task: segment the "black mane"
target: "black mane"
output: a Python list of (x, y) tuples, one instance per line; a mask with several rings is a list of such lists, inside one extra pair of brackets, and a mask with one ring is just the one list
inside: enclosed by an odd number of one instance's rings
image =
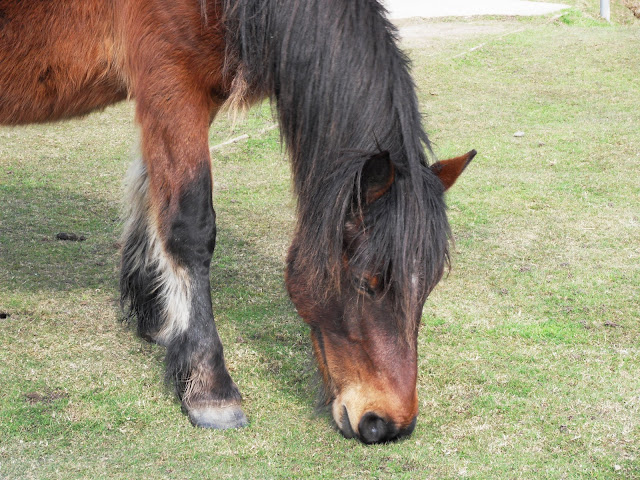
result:
[(384, 9), (376, 0), (225, 0), (225, 25), (228, 31), (228, 60), (252, 93), (272, 97), (277, 107), (281, 131), (292, 160), (294, 185), (298, 198), (298, 234), (306, 271), (319, 289), (339, 288), (345, 224), (352, 214), (354, 193), (364, 166), (368, 159), (382, 150), (388, 152), (395, 169), (395, 181), (389, 192), (365, 210), (365, 227), (378, 265), (385, 273), (389, 291), (397, 292), (398, 307), (407, 314), (416, 300), (403, 293), (411, 291), (412, 274), (418, 273), (427, 288), (433, 287), (440, 278), (448, 259), (448, 227), (441, 183), (429, 169), (425, 152), (431, 152), (428, 138), (422, 127), (414, 85), (409, 73), (409, 61), (397, 46), (397, 31), (386, 18)]

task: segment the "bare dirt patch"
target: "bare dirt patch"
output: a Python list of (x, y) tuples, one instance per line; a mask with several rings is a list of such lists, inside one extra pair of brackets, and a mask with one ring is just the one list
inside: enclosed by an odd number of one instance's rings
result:
[(415, 18), (396, 21), (397, 26), (403, 39), (411, 40), (416, 39), (442, 38), (461, 39), (473, 36), (485, 34), (501, 34), (509, 31), (512, 27), (509, 22), (479, 21), (470, 22), (466, 21), (438, 22)]
[(624, 4), (629, 8), (634, 15), (635, 17), (640, 19), (640, 1), (632, 0), (625, 0)]
[(453, 42), (486, 35), (499, 35), (508, 34), (519, 27), (509, 20), (497, 21), (486, 20), (448, 21), (439, 21), (416, 18), (398, 20), (394, 22), (398, 28), (403, 45), (409, 48), (425, 48), (441, 42)]
[(24, 395), (25, 401), (31, 405), (42, 404), (50, 404), (57, 400), (61, 399), (68, 398), (68, 394), (61, 390), (51, 390), (43, 392), (29, 392)]

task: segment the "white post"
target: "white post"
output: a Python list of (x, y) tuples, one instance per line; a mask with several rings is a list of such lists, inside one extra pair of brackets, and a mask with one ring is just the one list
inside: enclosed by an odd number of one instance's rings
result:
[(600, 0), (600, 13), (601, 17), (608, 21), (610, 21), (610, 1), (608, 0)]

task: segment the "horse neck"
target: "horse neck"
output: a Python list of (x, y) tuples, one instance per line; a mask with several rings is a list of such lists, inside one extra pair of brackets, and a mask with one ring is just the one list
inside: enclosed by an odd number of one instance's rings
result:
[[(281, 131), (291, 157), (295, 189), (298, 199), (298, 220), (295, 238), (304, 271), (318, 290), (339, 291), (345, 225), (351, 219), (354, 190), (367, 159), (381, 150), (388, 151), (396, 173), (392, 194), (386, 199), (372, 233), (385, 248), (381, 255), (398, 292), (408, 292), (413, 265), (426, 265), (428, 256), (434, 258), (434, 278), (438, 276), (447, 250), (447, 221), (440, 191), (435, 185), (426, 185), (424, 147), (429, 143), (422, 128), (414, 85), (409, 74), (408, 60), (398, 48), (395, 28), (387, 21), (380, 3), (372, 0), (227, 0), (226, 25), (228, 33), (228, 61), (249, 93), (270, 96), (277, 106)], [(404, 304), (397, 310), (412, 311), (410, 297), (397, 296)]]
[(230, 34), (229, 45), (246, 85), (254, 92), (259, 92), (274, 99), (277, 106), (282, 134), (291, 155), (297, 188), (303, 188), (315, 179), (326, 179), (344, 159), (344, 152), (375, 152), (382, 148), (390, 152), (392, 160), (400, 170), (412, 171), (424, 162), (424, 145), (428, 141), (421, 127), (414, 86), (408, 71), (408, 61), (398, 48), (395, 28), (387, 21), (380, 3), (370, 0), (291, 0), (284, 9), (279, 0), (227, 0), (227, 27)]

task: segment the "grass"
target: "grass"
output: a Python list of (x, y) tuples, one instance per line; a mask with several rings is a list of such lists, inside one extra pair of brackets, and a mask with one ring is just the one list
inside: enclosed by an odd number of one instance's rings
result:
[[(568, 16), (564, 21), (579, 18), (591, 20), (598, 23), (604, 22), (600, 16), (600, 0), (564, 0), (560, 1), (550, 0), (540, 0), (555, 3), (562, 3), (573, 7), (572, 12), (567, 12)], [(636, 25), (640, 22), (634, 16), (631, 8), (637, 8), (638, 4), (637, 0), (609, 0), (610, 12), (610, 19), (613, 24), (632, 25)]]
[[(453, 270), (427, 301), (419, 341), (420, 417), (411, 438), (391, 445), (367, 446), (341, 438), (325, 415), (315, 412), (315, 376), (306, 329), (287, 299), (282, 280), (284, 257), (294, 219), (289, 174), (276, 130), (262, 131), (273, 123), (268, 104), (254, 110), (234, 127), (221, 117), (211, 129), (212, 146), (247, 132), (251, 139), (214, 150), (215, 202), (220, 230), (212, 275), (214, 307), (230, 370), (243, 392), (250, 426), (242, 431), (219, 432), (192, 429), (170, 390), (162, 386), (164, 349), (143, 343), (118, 322), (117, 286), (120, 186), (136, 141), (131, 104), (123, 104), (74, 122), (0, 130), (0, 311), (11, 315), (0, 321), (0, 478), (319, 478), (640, 479), (640, 173), (640, 114), (636, 106), (640, 88), (637, 24), (620, 22), (605, 27), (575, 18), (595, 18), (592, 3), (577, 2), (566, 18), (473, 20), (472, 25), (444, 20), (460, 34), (443, 39), (407, 41), (427, 127), (440, 158), (476, 148), (480, 154), (447, 196), (455, 243)], [(87, 236), (84, 242), (57, 242), (54, 237), (61, 230)]]

